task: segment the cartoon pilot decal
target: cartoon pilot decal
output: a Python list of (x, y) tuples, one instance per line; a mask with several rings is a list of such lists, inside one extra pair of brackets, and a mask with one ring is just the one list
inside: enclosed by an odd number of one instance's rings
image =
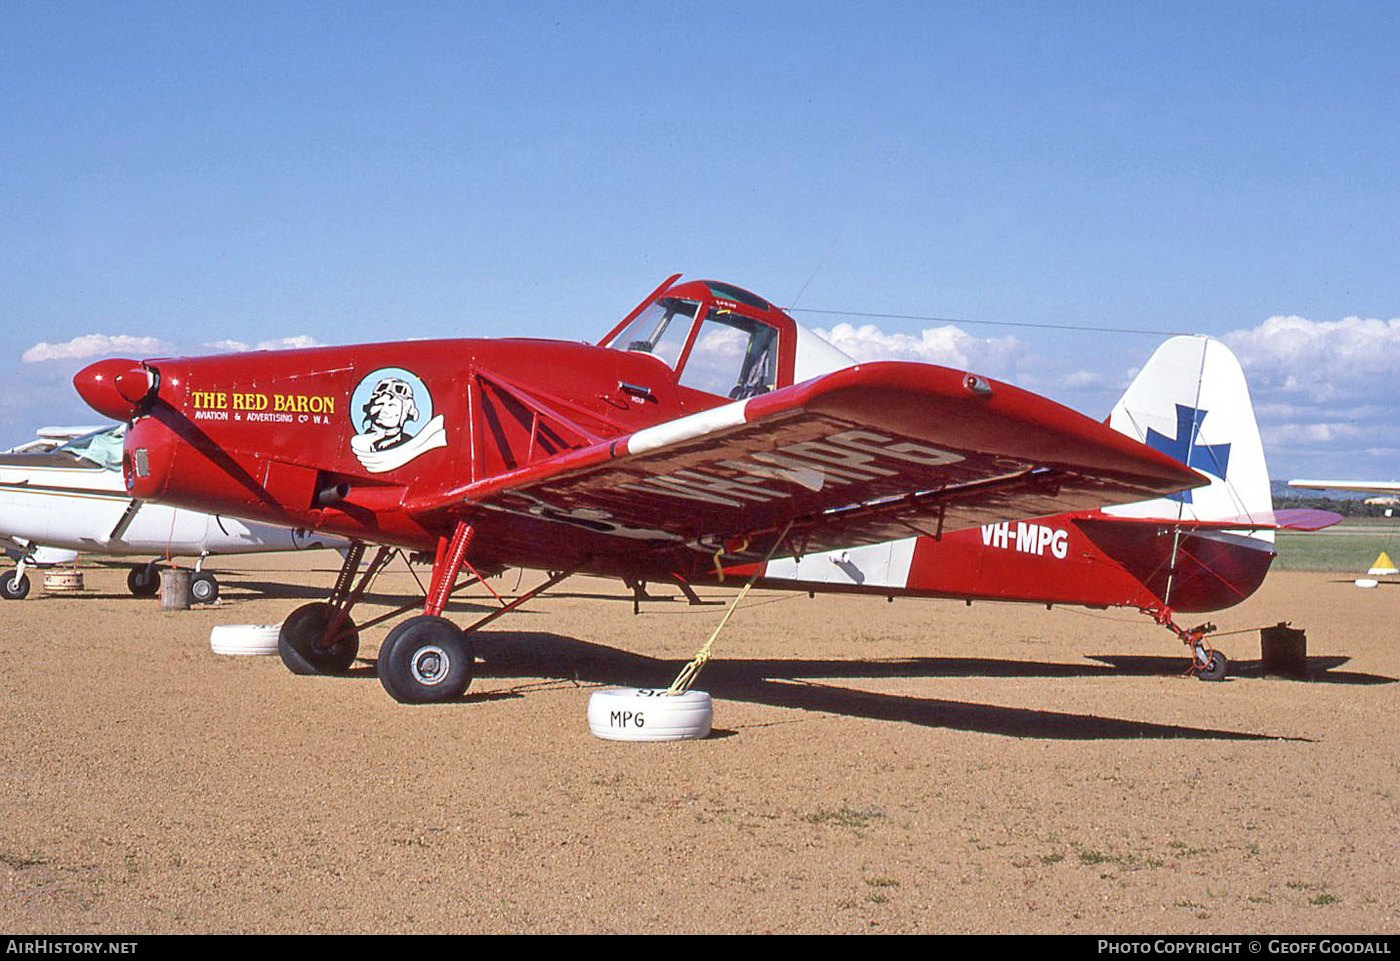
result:
[(352, 395), (349, 413), (359, 432), (350, 439), (351, 450), (365, 469), (372, 473), (382, 473), (401, 467), (428, 450), (448, 446), (442, 415), (433, 416), (431, 395), (421, 380), (410, 372), (401, 368), (382, 368), (363, 378)]

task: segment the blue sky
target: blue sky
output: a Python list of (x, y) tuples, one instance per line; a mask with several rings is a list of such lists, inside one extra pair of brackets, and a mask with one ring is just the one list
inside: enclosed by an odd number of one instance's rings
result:
[[(1273, 476), (1400, 476), (1400, 440), (1393, 395), (1400, 358), (1400, 65), (1400, 6), (1387, 3), (1178, 3), (223, 3), (3, 3), (0, 55), (0, 444), (17, 443), (42, 424), (95, 422), (68, 384), (73, 371), (103, 354), (154, 355), (247, 346), (371, 341), (404, 337), (529, 335), (594, 340), (670, 272), (727, 279), (795, 309), (796, 318), (879, 354), (970, 366), (1102, 416), (1160, 336), (988, 325), (997, 322), (1214, 333), (1236, 349), (1252, 382)], [(961, 320), (844, 317), (818, 309)]]

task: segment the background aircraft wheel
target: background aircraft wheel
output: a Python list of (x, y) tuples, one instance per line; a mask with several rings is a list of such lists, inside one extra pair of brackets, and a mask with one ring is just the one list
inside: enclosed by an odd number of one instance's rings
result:
[(135, 596), (153, 596), (158, 592), (160, 580), (157, 568), (153, 563), (132, 568), (127, 577), (128, 590)]
[(20, 574), (15, 571), (9, 571), (0, 578), (0, 595), (5, 599), (19, 600), (24, 598), (28, 595), (30, 588), (30, 582), (27, 574)]
[(1228, 668), (1228, 661), (1225, 655), (1219, 651), (1211, 651), (1208, 663), (1197, 670), (1196, 675), (1201, 681), (1219, 681), (1225, 678)]
[(399, 703), (434, 703), (455, 699), (464, 692), (472, 680), (474, 649), (467, 635), (445, 618), (422, 615), (401, 622), (387, 636), (381, 647), (377, 663), (378, 675), (385, 690)]
[(281, 625), (278, 638), (278, 652), (283, 662), (292, 673), (300, 675), (332, 675), (346, 673), (358, 653), (358, 633), (352, 620), (346, 616), (341, 635), (329, 650), (319, 650), (316, 646), (325, 628), (335, 614), (335, 609), (329, 603), (319, 602), (305, 605), (292, 612)]
[(200, 572), (192, 575), (190, 585), (191, 600), (196, 603), (213, 603), (219, 597), (219, 585), (214, 575), (206, 572)]

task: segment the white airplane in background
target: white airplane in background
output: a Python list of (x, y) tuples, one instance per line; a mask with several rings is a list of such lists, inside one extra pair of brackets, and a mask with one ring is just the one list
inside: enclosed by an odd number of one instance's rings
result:
[(1, 453), (28, 453), (52, 450), (80, 436), (105, 429), (105, 425), (74, 426), (58, 426), (39, 428), (34, 439), (0, 452)]
[[(158, 558), (198, 557), (191, 583), (191, 599), (204, 604), (216, 599), (220, 590), (214, 575), (200, 568), (207, 555), (346, 547), (344, 539), (313, 532), (293, 530), (136, 500), (126, 492), (121, 472), (122, 445), (126, 424), (85, 433), (51, 450), (0, 453), (0, 546), (18, 562), (15, 569), (0, 576), (0, 598), (23, 599), (30, 590), (26, 567), (72, 562), (79, 553), (152, 555)], [(154, 595), (159, 585), (157, 560), (131, 568), (127, 583), (134, 595)]]
[[(1400, 495), (1400, 481), (1317, 480), (1289, 480), (1289, 487), (1318, 490), (1342, 490), (1355, 492)], [(1367, 573), (1374, 576), (1400, 573), (1390, 560), (1388, 553), (1383, 551)], [(1374, 581), (1365, 583), (1358, 581), (1358, 586), (1376, 586)], [(1390, 517), (1390, 510), (1385, 513)]]

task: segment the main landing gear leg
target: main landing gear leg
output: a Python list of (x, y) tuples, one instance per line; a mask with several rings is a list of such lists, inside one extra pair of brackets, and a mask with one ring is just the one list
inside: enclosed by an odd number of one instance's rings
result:
[(347, 551), (344, 562), (328, 602), (307, 604), (293, 611), (283, 623), (279, 635), (279, 654), (289, 670), (298, 675), (342, 674), (347, 671), (358, 653), (358, 631), (349, 613), (375, 576), (387, 563), (395, 549), (381, 546), (355, 586), (351, 588), (365, 551), (364, 543), (355, 542)]
[(385, 690), (400, 703), (434, 703), (456, 699), (467, 689), (473, 677), (474, 648), (468, 636), (442, 615), (475, 534), (475, 528), (464, 522), (458, 522), (450, 538), (440, 538), (423, 614), (407, 619), (393, 628), (381, 646), (377, 662), (377, 673)]
[(470, 636), (487, 624), (512, 611), (571, 576), (575, 571), (551, 572), (544, 582), (517, 598), (488, 613), (466, 628), (461, 630), (441, 615), (451, 594), (459, 586), (455, 580), (464, 566), (474, 575), (467, 583), (484, 580), (472, 567), (466, 556), (475, 535), (474, 527), (459, 521), (450, 537), (439, 538), (432, 579), (422, 614), (408, 619), (392, 629), (380, 648), (377, 671), (384, 688), (394, 699), (403, 703), (438, 703), (459, 698), (472, 681), (475, 650)]
[(1187, 673), (1193, 674), (1201, 681), (1219, 681), (1224, 679), (1228, 670), (1228, 660), (1224, 654), (1211, 646), (1207, 638), (1215, 629), (1215, 624), (1208, 622), (1185, 630), (1175, 623), (1170, 608), (1161, 607), (1142, 610), (1179, 637), (1192, 650), (1192, 661)]

